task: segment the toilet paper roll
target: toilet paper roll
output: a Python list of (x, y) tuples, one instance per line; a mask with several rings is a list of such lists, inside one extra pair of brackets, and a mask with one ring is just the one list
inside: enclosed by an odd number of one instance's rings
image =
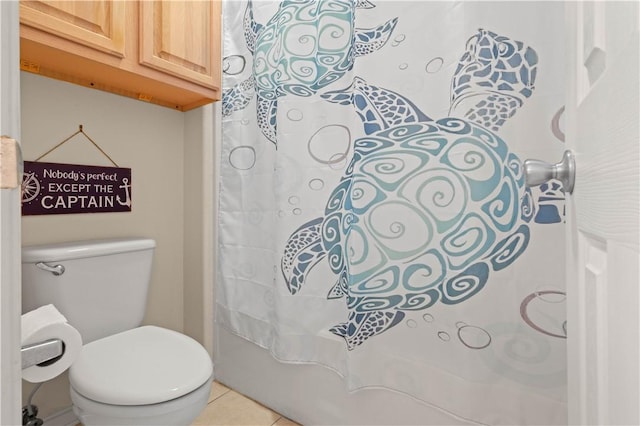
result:
[(52, 339), (61, 339), (64, 344), (64, 353), (57, 361), (45, 366), (33, 366), (22, 370), (22, 378), (33, 383), (37, 383), (49, 380), (59, 375), (69, 368), (79, 354), (82, 348), (82, 340), (80, 334), (75, 328), (68, 324), (66, 319), (52, 304), (46, 305), (22, 315), (21, 319), (22, 327), (22, 335), (21, 342), (22, 346), (38, 343)]

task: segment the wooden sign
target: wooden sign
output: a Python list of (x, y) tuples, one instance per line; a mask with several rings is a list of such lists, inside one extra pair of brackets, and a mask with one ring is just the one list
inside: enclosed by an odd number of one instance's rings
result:
[(22, 215), (37, 215), (83, 213), (124, 212), (131, 211), (131, 168), (107, 167), (25, 161), (22, 185)]

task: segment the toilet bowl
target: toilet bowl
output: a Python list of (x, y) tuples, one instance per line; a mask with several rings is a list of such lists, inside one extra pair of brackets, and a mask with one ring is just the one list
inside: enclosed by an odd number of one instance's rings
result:
[(153, 326), (143, 326), (92, 342), (84, 346), (81, 353), (70, 369), (71, 395), (74, 413), (84, 425), (190, 425), (208, 403), (212, 378), (212, 365), (208, 354), (201, 345), (189, 337), (173, 331)]
[(27, 312), (49, 303), (53, 304), (81, 334), (84, 344), (78, 357), (69, 369), (70, 391), (74, 413), (85, 426), (100, 425), (191, 425), (207, 404), (213, 378), (213, 365), (208, 352), (194, 339), (174, 331), (155, 326), (141, 326), (147, 299), (155, 241), (144, 237), (106, 240), (70, 242), (22, 247), (23, 312)]
[(134, 425), (154, 426), (165, 425), (191, 425), (195, 419), (194, 413), (200, 413), (207, 403), (212, 383), (209, 381), (196, 390), (180, 398), (162, 403), (138, 406), (114, 406), (93, 401), (84, 397), (71, 388), (71, 397), (73, 404), (73, 412), (84, 425), (111, 425), (115, 426)]

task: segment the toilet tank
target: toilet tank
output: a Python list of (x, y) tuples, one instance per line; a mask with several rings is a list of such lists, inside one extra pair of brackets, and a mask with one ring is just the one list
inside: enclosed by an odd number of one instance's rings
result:
[[(27, 312), (47, 304), (53, 304), (80, 333), (85, 343), (140, 326), (145, 312), (155, 240), (142, 238), (82, 241), (28, 246), (22, 248), (22, 313)], [(64, 272), (56, 275), (64, 267)]]

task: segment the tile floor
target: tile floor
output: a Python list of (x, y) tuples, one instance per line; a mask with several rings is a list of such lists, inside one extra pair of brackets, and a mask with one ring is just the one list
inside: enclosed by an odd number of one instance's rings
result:
[(199, 417), (194, 422), (192, 426), (234, 425), (269, 426), (299, 426), (298, 424), (246, 397), (215, 381), (212, 383), (212, 388), (208, 404)]

